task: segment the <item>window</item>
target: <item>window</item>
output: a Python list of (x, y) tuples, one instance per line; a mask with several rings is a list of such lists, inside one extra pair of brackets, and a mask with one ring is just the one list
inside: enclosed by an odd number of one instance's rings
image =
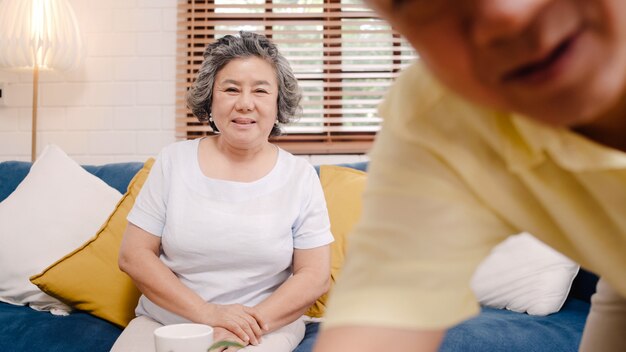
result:
[(178, 24), (179, 30), (177, 68), (177, 137), (182, 140), (212, 134), (210, 125), (198, 122), (185, 105), (184, 96), (202, 62), (202, 54), (206, 46), (217, 38), (243, 30), (253, 31), (270, 37), (282, 53), (290, 62), (303, 91), (302, 113), (296, 123), (284, 127), (284, 134), (271, 140), (294, 154), (362, 153), (368, 150), (381, 123), (376, 108), (384, 93), (399, 71), (415, 59), (416, 55), (408, 44), (382, 20), (358, 0), (183, 0), (178, 4)]

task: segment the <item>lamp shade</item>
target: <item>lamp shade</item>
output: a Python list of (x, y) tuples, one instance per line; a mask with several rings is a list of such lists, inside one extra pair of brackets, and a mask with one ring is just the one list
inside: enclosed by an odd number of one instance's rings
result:
[(82, 50), (82, 45), (76, 18), (70, 4), (65, 0), (0, 0), (0, 68), (31, 68), (37, 66), (43, 69), (52, 69), (66, 71), (77, 67), (80, 62)]

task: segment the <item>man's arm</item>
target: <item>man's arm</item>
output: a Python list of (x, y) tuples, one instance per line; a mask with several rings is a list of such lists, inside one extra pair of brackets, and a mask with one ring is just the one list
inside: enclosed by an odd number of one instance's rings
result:
[(381, 327), (348, 326), (344, 327), (332, 327), (324, 330), (320, 333), (313, 352), (378, 352), (382, 351), (407, 352), (436, 352), (445, 334), (445, 330), (415, 330)]

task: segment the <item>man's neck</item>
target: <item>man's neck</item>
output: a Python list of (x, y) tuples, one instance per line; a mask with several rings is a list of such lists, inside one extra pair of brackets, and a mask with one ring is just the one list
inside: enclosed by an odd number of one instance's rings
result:
[(572, 129), (590, 139), (607, 146), (626, 152), (626, 89), (618, 103), (600, 117), (590, 123)]

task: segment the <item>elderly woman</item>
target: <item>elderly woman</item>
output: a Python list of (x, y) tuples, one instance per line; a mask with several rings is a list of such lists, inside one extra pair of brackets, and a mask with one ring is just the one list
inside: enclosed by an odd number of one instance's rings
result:
[(113, 351), (154, 351), (153, 332), (159, 326), (188, 321), (214, 326), (214, 341), (229, 340), (241, 343), (246, 351), (292, 352), (304, 336), (304, 324), (300, 317), (310, 305), (329, 288), (329, 243), (333, 241), (323, 193), (314, 168), (303, 159), (294, 156), (269, 142), (267, 137), (280, 133), (279, 125), (290, 121), (297, 109), (301, 97), (297, 82), (287, 61), (266, 37), (242, 31), (239, 37), (227, 36), (208, 46), (197, 79), (188, 94), (188, 105), (200, 120), (207, 120), (216, 132), (215, 136), (173, 143), (161, 152), (128, 218), (129, 222), (120, 250), (119, 265), (134, 281), (143, 294), (136, 309), (137, 316), (124, 331), (114, 346)]

